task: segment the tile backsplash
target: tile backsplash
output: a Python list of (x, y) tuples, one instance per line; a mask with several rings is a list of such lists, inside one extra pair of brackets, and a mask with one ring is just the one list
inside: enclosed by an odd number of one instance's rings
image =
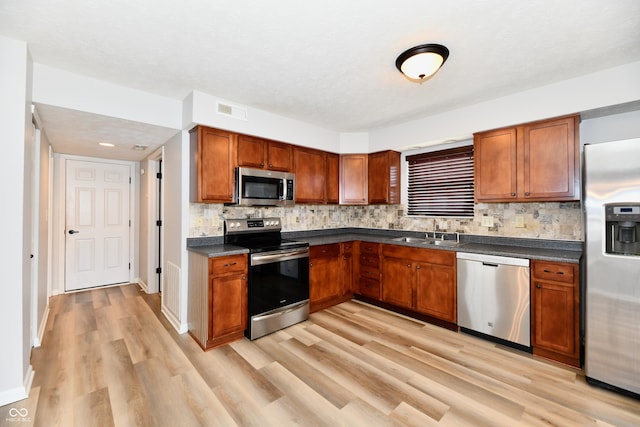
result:
[(422, 231), (438, 230), (490, 236), (582, 241), (584, 234), (580, 202), (546, 202), (544, 203), (480, 203), (475, 205), (475, 214), (473, 218), (406, 217), (403, 205), (342, 206), (334, 205), (297, 205), (293, 207), (238, 207), (219, 204), (190, 204), (189, 237), (212, 236), (223, 236), (223, 221), (228, 218), (265, 217), (278, 217), (282, 219), (283, 231), (296, 231), (352, 227)]

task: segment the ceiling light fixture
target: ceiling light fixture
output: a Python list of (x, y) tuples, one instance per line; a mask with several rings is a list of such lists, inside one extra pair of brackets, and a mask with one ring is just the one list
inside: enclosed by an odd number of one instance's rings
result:
[(449, 55), (449, 51), (445, 46), (438, 44), (425, 44), (410, 48), (399, 55), (396, 61), (396, 66), (400, 72), (404, 74), (409, 79), (413, 81), (422, 82), (437, 72), (447, 59)]
[(111, 143), (105, 142), (100, 142), (99, 145), (105, 147), (115, 147), (115, 145)]

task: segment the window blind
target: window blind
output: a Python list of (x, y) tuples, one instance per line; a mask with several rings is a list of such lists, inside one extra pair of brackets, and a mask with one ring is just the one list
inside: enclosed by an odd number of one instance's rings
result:
[(408, 215), (474, 217), (474, 176), (473, 145), (463, 147), (420, 154), (405, 157), (408, 162)]

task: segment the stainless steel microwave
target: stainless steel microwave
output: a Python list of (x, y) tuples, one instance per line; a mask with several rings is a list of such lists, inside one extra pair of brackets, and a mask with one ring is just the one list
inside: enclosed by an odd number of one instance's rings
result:
[(293, 206), (295, 202), (295, 175), (292, 173), (239, 167), (241, 168), (236, 168), (235, 179), (236, 183), (235, 192), (235, 204), (243, 206)]

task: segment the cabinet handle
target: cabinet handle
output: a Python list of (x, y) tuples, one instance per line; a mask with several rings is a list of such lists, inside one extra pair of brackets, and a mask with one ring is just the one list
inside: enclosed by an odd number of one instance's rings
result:
[(269, 168), (272, 168), (274, 166), (271, 164), (269, 164)]
[(230, 264), (226, 263), (228, 264), (224, 264), (224, 267), (227, 267), (237, 265), (237, 262), (234, 262)]
[(417, 270), (421, 269), (421, 267), (419, 264), (416, 268)]
[(407, 264), (407, 268), (411, 268), (413, 266), (411, 264)]
[(546, 273), (553, 273), (549, 270), (546, 269), (542, 270)]
[(525, 192), (525, 196), (527, 197), (531, 194), (529, 192)]
[(562, 275), (565, 273), (563, 271), (559, 271), (555, 273), (558, 274)]
[(511, 195), (513, 197), (517, 196), (516, 195), (516, 193), (512, 192)]
[(246, 280), (246, 276), (244, 274), (242, 277), (242, 280)]
[(536, 284), (536, 288), (540, 289), (541, 287), (541, 285), (537, 283)]
[(264, 167), (264, 162), (261, 162), (260, 165), (262, 167)]

